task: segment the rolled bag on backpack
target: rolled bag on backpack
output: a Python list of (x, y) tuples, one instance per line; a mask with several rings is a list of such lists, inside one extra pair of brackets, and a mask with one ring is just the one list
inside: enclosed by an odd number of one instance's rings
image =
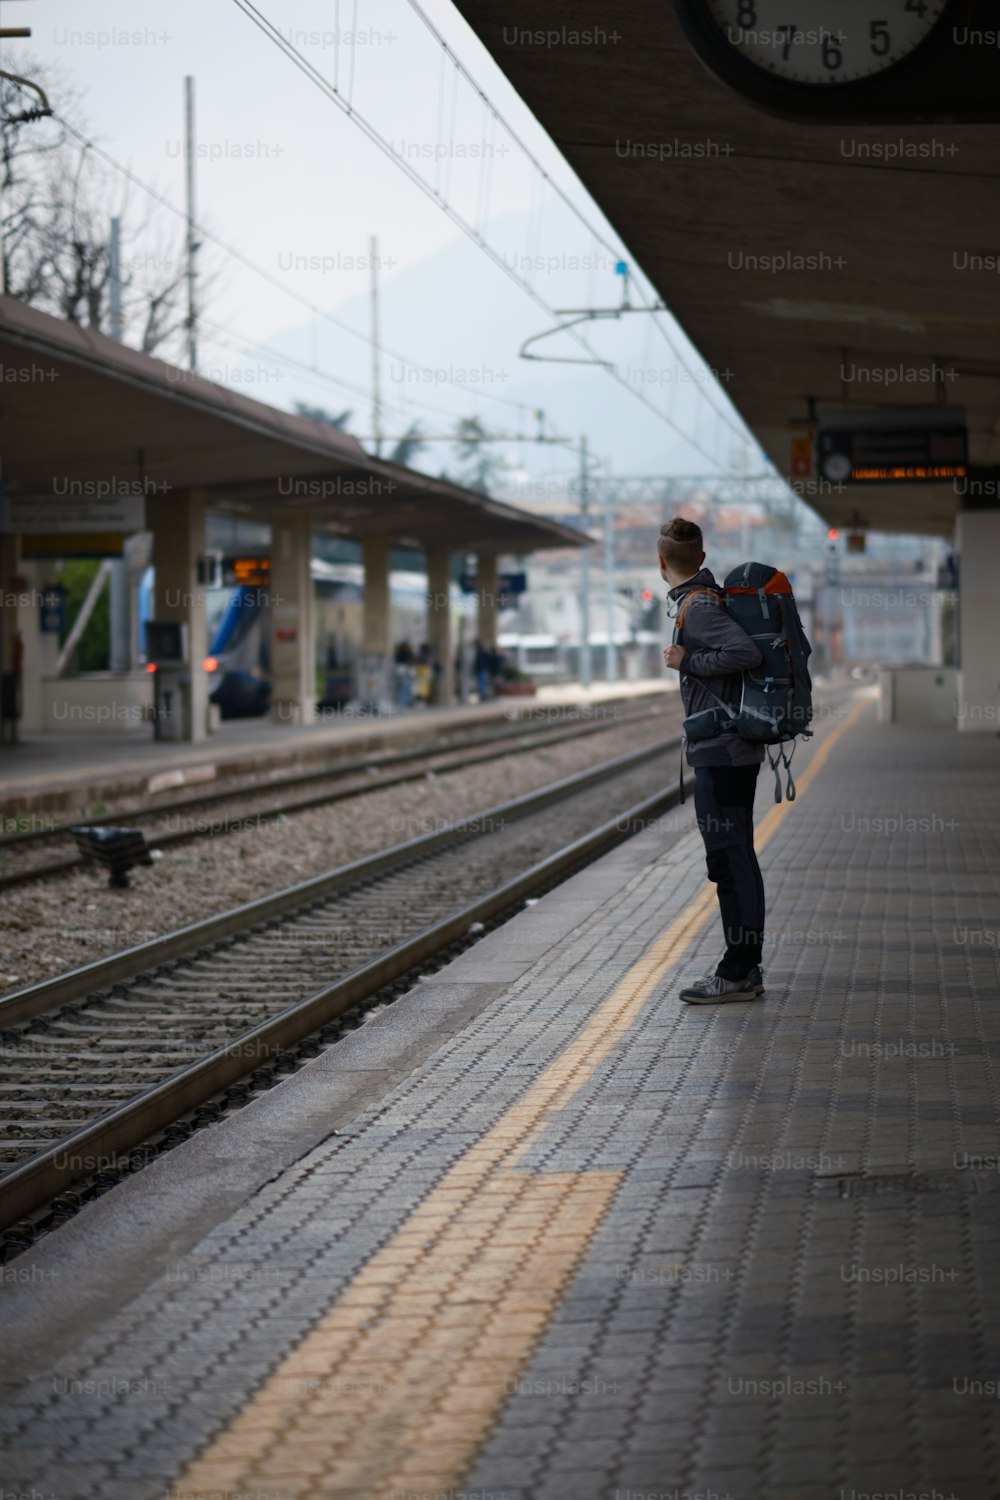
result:
[(712, 707), (684, 718), (682, 729), (685, 737), (688, 741), (699, 741), (714, 738), (727, 730), (734, 717), (732, 713), (724, 714), (721, 708)]

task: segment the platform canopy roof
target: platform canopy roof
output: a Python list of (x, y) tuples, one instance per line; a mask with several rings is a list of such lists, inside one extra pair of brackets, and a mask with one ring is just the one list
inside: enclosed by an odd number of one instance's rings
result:
[(153, 495), (188, 489), (203, 489), (214, 514), (267, 520), (280, 507), (302, 507), (312, 512), (315, 528), (359, 539), (386, 534), (397, 544), (496, 554), (526, 554), (538, 550), (584, 545), (581, 533), (448, 482), (370, 456), (352, 436), (312, 420), (284, 412), (10, 298), (0, 296), (0, 414), (4, 486), (9, 496), (99, 494), (101, 485), (136, 486)]
[[(1000, 279), (987, 268), (1000, 265), (1000, 125), (877, 125), (809, 124), (767, 113), (711, 75), (689, 45), (670, 0), (630, 0), (612, 9), (597, 0), (577, 0), (570, 16), (563, 0), (455, 0), (458, 8), (559, 147), (711, 368), (724, 373), (725, 389), (782, 475), (789, 473), (791, 436), (804, 432), (810, 396), (819, 410), (907, 405), (965, 407), (973, 466), (1000, 465)], [(850, 486), (831, 494), (802, 494), (833, 524), (848, 524), (855, 509), (875, 530), (950, 535), (962, 498), (953, 483)], [(763, 257), (771, 268), (787, 255), (817, 258), (794, 270), (747, 269), (744, 257)], [(901, 372), (868, 382), (854, 375), (857, 369)], [(985, 255), (987, 270), (964, 269), (968, 253)], [(543, 45), (546, 32), (558, 38), (571, 30), (577, 43)], [(936, 367), (947, 372), (936, 384), (927, 375)]]

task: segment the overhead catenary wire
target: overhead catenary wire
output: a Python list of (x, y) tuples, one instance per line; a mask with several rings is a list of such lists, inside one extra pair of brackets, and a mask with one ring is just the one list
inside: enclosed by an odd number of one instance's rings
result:
[[(201, 325), (213, 335), (211, 341), (213, 345), (243, 353), (263, 353), (279, 363), (289, 364), (304, 375), (332, 384), (340, 389), (367, 401), (370, 393), (366, 388), (339, 378), (315, 366), (258, 343), (230, 325), (220, 324), (204, 318)], [(457, 432), (437, 434), (420, 431), (412, 437), (417, 443), (442, 442), (463, 443), (501, 441), (523, 443), (569, 443), (574, 440), (523, 432), (485, 432), (482, 437), (460, 436)], [(413, 415), (403, 406), (416, 406), (424, 413), (430, 412), (454, 421), (454, 411), (425, 402), (411, 402), (401, 397), (399, 402), (384, 401), (383, 405), (404, 423)], [(525, 416), (531, 408), (526, 404), (520, 408), (520, 416)], [(401, 434), (387, 441), (403, 441), (409, 435)], [(344, 429), (348, 436), (356, 435)], [(370, 439), (358, 437), (359, 442)]]
[[(396, 165), (415, 186), (428, 197), (517, 285), (554, 321), (558, 321), (557, 314), (539, 293), (486, 242), (481, 233), (464, 218), (385, 138), (340, 92), (278, 29), (251, 0), (232, 0), (239, 10), (339, 109), (343, 112), (378, 150)], [(684, 442), (698, 451), (712, 463), (718, 463), (718, 455), (694, 440), (677, 422), (620, 375), (611, 364), (602, 362), (611, 378), (675, 431)], [(466, 77), (489, 108), (494, 107), (449, 48), (455, 67)], [(586, 339), (574, 329), (567, 334), (596, 359), (596, 353)], [(513, 138), (540, 170), (544, 171), (506, 124), (502, 122)], [(545, 173), (546, 178), (561, 198), (572, 206), (564, 191)], [(448, 46), (418, 8), (414, 7), (438, 40)], [(709, 402), (713, 415), (732, 427), (732, 423)], [(745, 441), (746, 429), (739, 429), (738, 436)]]
[[(371, 344), (370, 336), (314, 303), (238, 249), (224, 241), (199, 222), (194, 227), (201, 236), (254, 274), (258, 275), (317, 317), (367, 345)], [(83, 146), (174, 215), (186, 223), (186, 212), (67, 121), (54, 112), (52, 118), (65, 129)], [(414, 360), (383, 344), (383, 351), (409, 368), (436, 377), (439, 372), (432, 367)], [(473, 394), (515, 409), (523, 408), (524, 403), (492, 392), (477, 389)], [(446, 377), (442, 383), (452, 385), (470, 395), (469, 385)]]
[[(578, 221), (613, 258), (619, 259), (618, 250), (587, 217), (581, 208), (551, 175), (514, 128), (488, 97), (485, 91), (454, 51), (423, 9), (418, 0), (407, 0), (407, 4), (432, 36), (453, 60), (457, 71), (489, 106), (493, 114), (526, 158)], [(683, 355), (673, 343), (669, 331), (655, 313), (653, 303), (658, 301), (654, 294), (652, 303), (646, 299), (644, 288), (638, 288), (643, 306), (650, 311), (652, 322), (682, 367), (692, 380), (696, 379)], [(732, 417), (720, 410), (705, 396), (705, 400), (714, 413), (733, 427)], [(742, 438), (746, 434), (742, 429), (738, 434)]]
[[(293, 356), (270, 348), (228, 324), (223, 324), (202, 318), (202, 323), (209, 331), (214, 330), (218, 341), (218, 334), (227, 334), (238, 342), (222, 346), (239, 349), (242, 353), (258, 353), (267, 356), (276, 362), (289, 365), (302, 373), (334, 386), (367, 402), (371, 394), (367, 388)], [(425, 400), (404, 396), (395, 399), (383, 397), (383, 406), (404, 421), (416, 411), (454, 420), (454, 411)], [(522, 417), (531, 409), (527, 403), (521, 403), (517, 409)]]
[[(291, 44), (251, 0), (233, 0), (236, 5), (289, 60), (362, 130), (363, 134), (406, 175), (409, 180), (436, 203), (456, 225), (550, 317), (557, 321), (557, 314), (547, 303), (483, 238), (481, 233), (464, 219), (391, 145), (353, 106), (348, 105), (334, 85)], [(603, 362), (611, 378), (675, 431), (685, 443), (694, 447), (711, 462), (718, 462), (717, 454), (693, 441), (688, 432), (619, 374), (611, 364)], [(492, 108), (486, 96), (449, 49), (456, 71), (471, 82), (487, 107)], [(583, 336), (572, 330), (568, 334), (593, 357), (595, 352)], [(545, 177), (564, 201), (571, 202), (546, 172)], [(503, 120), (504, 127), (525, 153), (531, 155)], [(454, 127), (455, 98), (453, 94), (452, 131)], [(713, 406), (713, 414), (725, 420)], [(439, 33), (433, 34), (446, 46)], [(746, 432), (739, 430), (741, 440)]]
[[(266, 344), (240, 330), (201, 315), (199, 319), (199, 326), (211, 335), (211, 344), (247, 355), (252, 354), (266, 355), (276, 364), (290, 365), (300, 372), (367, 402), (370, 393), (367, 388), (286, 353), (269, 348)], [(388, 403), (402, 421), (415, 409), (438, 416), (453, 417), (454, 413), (446, 408), (401, 395), (397, 400)], [(130, 288), (147, 297), (154, 295), (154, 289), (147, 285), (130, 283)], [(522, 415), (528, 408), (526, 404), (521, 407)]]

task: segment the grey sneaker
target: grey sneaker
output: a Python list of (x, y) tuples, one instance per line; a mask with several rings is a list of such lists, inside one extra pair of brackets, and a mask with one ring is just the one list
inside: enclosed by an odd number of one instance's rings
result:
[(757, 968), (744, 981), (730, 981), (713, 974), (681, 990), (680, 998), (688, 1004), (708, 1004), (747, 1001), (759, 998), (764, 992), (761, 970)]

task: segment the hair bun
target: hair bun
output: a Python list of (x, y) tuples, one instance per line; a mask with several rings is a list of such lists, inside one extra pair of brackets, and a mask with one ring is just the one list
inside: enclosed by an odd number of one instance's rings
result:
[(666, 534), (672, 539), (681, 542), (690, 542), (701, 537), (700, 528), (693, 522), (681, 517), (675, 517), (670, 523), (669, 528)]
[(685, 572), (685, 576), (694, 574), (703, 559), (703, 539), (700, 527), (694, 522), (679, 515), (661, 526), (658, 541), (658, 555), (661, 561), (661, 567), (667, 564)]

